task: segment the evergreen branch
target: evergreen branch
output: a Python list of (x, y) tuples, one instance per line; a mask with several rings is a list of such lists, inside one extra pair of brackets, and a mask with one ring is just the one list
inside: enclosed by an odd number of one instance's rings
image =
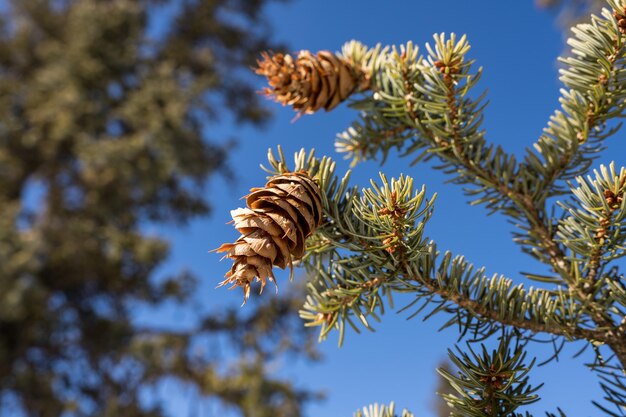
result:
[(626, 379), (622, 373), (611, 373), (613, 374), (603, 375), (600, 376), (601, 381), (600, 385), (605, 394), (604, 399), (608, 404), (604, 405), (593, 400), (593, 404), (609, 416), (614, 417), (626, 417)]
[(434, 49), (427, 45), (429, 55), (426, 59), (419, 55), (419, 48), (410, 43), (399, 48), (377, 48), (369, 49), (354, 40), (343, 47), (342, 58), (357, 70), (367, 74), (368, 87), (372, 94), (352, 105), (361, 112), (361, 119), (338, 138), (337, 149), (346, 152), (355, 161), (374, 156), (381, 150), (384, 159), (391, 148), (402, 146), (408, 139), (414, 137), (404, 155), (423, 150), (416, 160), (437, 157), (444, 163), (439, 167), (454, 175), (453, 182), (474, 186), (467, 193), (476, 197), (474, 203), (485, 203), (490, 210), (503, 212), (519, 222), (526, 234), (519, 234), (516, 240), (526, 247), (526, 251), (542, 261), (550, 264), (564, 282), (572, 282), (571, 267), (561, 246), (553, 238), (554, 228), (547, 218), (544, 208), (536, 205), (529, 186), (533, 181), (526, 170), (500, 148), (486, 144), (481, 126), (484, 104), (481, 96), (476, 100), (469, 98), (469, 93), (479, 80), (481, 71), (472, 74), (472, 62), (465, 59), (469, 46), (464, 36), (458, 42), (454, 34), (448, 39), (443, 34), (435, 36)]
[(381, 174), (382, 186), (372, 182), (372, 187), (358, 193), (353, 189), (351, 193), (344, 194), (332, 190), (326, 199), (329, 203), (327, 222), (315, 234), (310, 241), (308, 255), (304, 261), (309, 271), (318, 277), (316, 281), (308, 284), (309, 295), (301, 315), (311, 326), (322, 325), (320, 337), (324, 338), (333, 327), (340, 329), (340, 344), (343, 339), (345, 324), (351, 324), (358, 332), (358, 328), (351, 320), (352, 316), (357, 317), (365, 327), (369, 328), (368, 316), (378, 320), (377, 313), (384, 313), (383, 297), (391, 297), (391, 288), (399, 284), (394, 273), (403, 260), (414, 260), (420, 256), (426, 243), (422, 237), (425, 223), (428, 219), (432, 210), (432, 200), (425, 200), (425, 189), (413, 191), (412, 178), (404, 177), (389, 181)]
[(560, 222), (557, 235), (571, 251), (585, 260), (585, 286), (588, 291), (598, 278), (598, 273), (607, 262), (622, 256), (626, 255), (626, 225), (623, 221), (626, 217), (626, 203), (624, 197), (626, 189), (626, 169), (622, 168), (620, 172), (616, 172), (614, 163), (607, 167), (602, 165), (599, 171), (594, 171), (595, 179), (588, 177), (587, 182), (581, 177), (576, 178), (580, 187), (571, 190), (577, 198), (576, 204), (559, 203), (571, 215)]
[(345, 154), (345, 159), (352, 159), (351, 167), (362, 161), (372, 159), (377, 159), (377, 154), (382, 153), (381, 165), (384, 163), (391, 149), (396, 148), (398, 149), (414, 134), (412, 130), (403, 123), (399, 122), (393, 125), (391, 121), (373, 109), (362, 114), (359, 120), (352, 123), (352, 126), (342, 133), (338, 134), (335, 145), (337, 152)]
[[(443, 168), (456, 175), (455, 182), (472, 183), (480, 188), (469, 192), (484, 196), (475, 202), (486, 202), (491, 210), (501, 210), (522, 223), (517, 225), (525, 232), (514, 235), (528, 253), (548, 264), (570, 285), (574, 285), (572, 266), (562, 247), (554, 238), (555, 228), (546, 216), (545, 199), (555, 191), (551, 185), (559, 178), (569, 178), (573, 173), (566, 173), (568, 164), (586, 169), (584, 162), (599, 148), (600, 141), (615, 130), (603, 131), (606, 121), (622, 113), (624, 93), (622, 86), (621, 54), (622, 42), (614, 17), (604, 11), (604, 18), (593, 17), (591, 24), (578, 27), (571, 42), (575, 55), (564, 60), (570, 67), (563, 71), (562, 80), (570, 89), (561, 100), (565, 113), (557, 113), (546, 133), (560, 140), (551, 142), (544, 138), (542, 144), (561, 144), (550, 152), (540, 144), (535, 147), (549, 160), (540, 163), (540, 158), (534, 155), (518, 166), (513, 156), (508, 156), (500, 149), (485, 144), (480, 125), (482, 107), (464, 97), (481, 74), (469, 75), (470, 63), (463, 61), (468, 47), (463, 38), (458, 42), (437, 35), (435, 49), (429, 48), (428, 64), (411, 44), (393, 53), (385, 63), (386, 71), (378, 71), (372, 85), (374, 105), (359, 107), (366, 110), (363, 122), (341, 137), (353, 139), (353, 146), (372, 156), (380, 146), (385, 156), (390, 146), (398, 146), (413, 132), (425, 140), (416, 139), (405, 154), (427, 146), (426, 158), (436, 154), (444, 163)], [(361, 128), (376, 118), (376, 126), (396, 123), (382, 135), (383, 140), (372, 140), (377, 130)], [(548, 170), (544, 167), (559, 167), (549, 174), (535, 178), (539, 169)], [(575, 124), (563, 114), (583, 117)], [(581, 146), (572, 147), (572, 134)], [(398, 120), (409, 124), (404, 131)], [(375, 114), (372, 109), (381, 107), (387, 107)], [(399, 104), (405, 105), (403, 117)], [(396, 137), (395, 132), (402, 132), (404, 136)], [(571, 129), (574, 125), (579, 126), (578, 132)], [(378, 113), (388, 116), (380, 119)], [(341, 151), (347, 148), (337, 145)]]
[[(522, 285), (512, 286), (512, 281), (504, 279), (496, 285), (502, 289), (498, 296), (491, 296), (491, 303), (469, 296), (453, 288), (447, 288), (438, 283), (442, 280), (449, 279), (449, 276), (442, 276), (439, 280), (433, 279), (421, 281), (430, 293), (438, 295), (441, 299), (456, 306), (452, 308), (448, 307), (445, 309), (456, 316), (454, 320), (457, 324), (467, 326), (472, 315), (477, 316), (486, 322), (507, 326), (522, 330), (527, 330), (533, 333), (546, 333), (558, 336), (563, 336), (572, 340), (596, 340), (603, 335), (596, 330), (584, 328), (566, 324), (553, 324), (548, 321), (544, 322), (531, 320), (527, 317), (516, 314), (512, 317), (508, 310), (501, 308), (493, 309), (493, 306), (498, 305), (502, 306), (503, 301), (513, 300), (517, 297), (524, 297), (522, 303), (526, 303), (530, 301), (539, 302), (543, 301), (553, 305), (553, 316), (559, 309), (563, 311), (567, 302), (572, 302), (563, 294), (559, 294), (559, 308), (549, 292), (535, 293), (536, 289), (530, 289), (526, 295)], [(500, 326), (491, 326), (488, 333), (492, 333), (500, 329)]]
[[(449, 415), (453, 417), (531, 417), (530, 413), (520, 414), (516, 412), (518, 408), (531, 404), (539, 400), (537, 392), (543, 384), (535, 387), (530, 385), (528, 375), (534, 364), (534, 359), (527, 364), (523, 346), (507, 334), (500, 338), (497, 348), (489, 352), (485, 345), (481, 345), (481, 350), (478, 354), (469, 343), (467, 346), (469, 353), (465, 353), (456, 345), (457, 352), (448, 349), (448, 355), (458, 370), (456, 375), (443, 368), (436, 369), (453, 389), (453, 393), (438, 393), (452, 410)], [(393, 401), (389, 406), (374, 404), (357, 411), (353, 417), (396, 417)], [(409, 411), (403, 410), (402, 417), (414, 417)], [(565, 417), (560, 410), (560, 416)]]
[[(506, 325), (536, 333), (548, 333), (555, 336), (610, 343), (608, 316), (601, 316), (605, 321), (593, 328), (590, 317), (597, 313), (597, 306), (579, 302), (577, 292), (551, 291), (533, 288), (527, 290), (503, 277), (486, 278), (483, 269), (476, 270), (462, 258), (447, 253), (440, 259), (434, 243), (427, 243), (423, 236), (424, 226), (432, 211), (432, 201), (425, 200), (425, 189), (414, 192), (411, 179), (407, 177), (389, 181), (381, 174), (382, 186), (372, 182), (371, 187), (360, 192), (348, 186), (348, 174), (340, 182), (334, 174), (334, 163), (328, 158), (319, 159), (302, 151), (296, 155), (295, 169), (307, 171), (320, 182), (325, 221), (307, 242), (307, 252), (302, 262), (317, 275), (317, 280), (308, 284), (309, 294), (300, 315), (312, 326), (321, 326), (320, 337), (324, 338), (334, 327), (340, 330), (340, 344), (344, 339), (345, 323), (358, 330), (354, 317), (369, 329), (368, 317), (378, 320), (384, 312), (385, 298), (391, 303), (393, 292), (410, 292), (426, 304), (433, 302), (436, 307), (433, 312), (446, 311), (453, 316), (446, 325), (459, 324), (463, 334), (469, 332), (485, 338)], [(287, 165), (279, 148), (279, 159), (269, 152), (270, 174), (286, 172)]]
[[(466, 56), (469, 45), (464, 37), (436, 35), (434, 47), (427, 44), (425, 58), (411, 42), (398, 48), (368, 48), (354, 41), (346, 45), (340, 58), (356, 72), (370, 94), (351, 105), (361, 112), (359, 120), (337, 138), (336, 148), (355, 162), (382, 154), (383, 162), (391, 149), (405, 147), (404, 156), (419, 153), (415, 161), (439, 159), (439, 168), (452, 177), (452, 182), (469, 187), (465, 192), (492, 212), (499, 211), (513, 219), (519, 229), (513, 239), (530, 255), (550, 266), (557, 275), (546, 280), (567, 286), (551, 290), (523, 287), (502, 276), (486, 277), (483, 269), (476, 270), (462, 257), (440, 252), (423, 235), (424, 226), (430, 215), (432, 202), (424, 200), (424, 190), (413, 192), (410, 177), (389, 181), (381, 174), (382, 185), (360, 191), (327, 173), (322, 181), (325, 222), (308, 242), (308, 253), (302, 261), (317, 278), (308, 285), (309, 295), (300, 313), (309, 326), (319, 326), (321, 340), (333, 329), (339, 329), (339, 344), (343, 341), (347, 323), (359, 332), (359, 320), (369, 330), (371, 317), (377, 321), (395, 292), (413, 293), (419, 312), (431, 305), (427, 318), (442, 311), (451, 316), (443, 327), (458, 325), (462, 337), (469, 334), (478, 340), (513, 327), (528, 341), (537, 333), (546, 333), (561, 341), (586, 339), (597, 353), (593, 368), (606, 373), (610, 369), (623, 371), (626, 359), (626, 286), (616, 268), (605, 271), (611, 261), (626, 254), (626, 200), (624, 196), (626, 172), (602, 167), (594, 180), (578, 178), (579, 187), (571, 190), (578, 201), (561, 203), (567, 216), (559, 221), (548, 215), (548, 198), (565, 193), (563, 184), (587, 170), (606, 139), (618, 130), (607, 126), (611, 119), (623, 116), (626, 100), (626, 52), (623, 35), (626, 31), (626, 7), (622, 0), (608, 0), (614, 13), (604, 10), (601, 17), (593, 16), (590, 24), (576, 26), (571, 41), (573, 56), (563, 59), (561, 109), (552, 116), (544, 133), (521, 163), (498, 146), (487, 144), (482, 127), (483, 96), (474, 99), (469, 94), (480, 78), (481, 69), (474, 71)], [(483, 397), (465, 393), (456, 405), (462, 408), (460, 415), (516, 415), (513, 410), (531, 397), (521, 388), (522, 403), (498, 408), (492, 395), (476, 409)], [(612, 375), (602, 381), (609, 402), (623, 403), (623, 380)], [(477, 379), (457, 379), (458, 387), (476, 388)], [(602, 345), (608, 346), (615, 354), (605, 360), (599, 352)], [(471, 359), (481, 359), (475, 353), (462, 359), (469, 371)], [(484, 347), (481, 365), (491, 360)], [(498, 360), (509, 354), (500, 352)]]
[(560, 222), (558, 236), (573, 253), (573, 258), (576, 265), (582, 265), (582, 271), (586, 273), (578, 279), (574, 289), (579, 300), (584, 303), (595, 323), (608, 330), (605, 341), (616, 354), (623, 367), (626, 362), (626, 334), (621, 325), (615, 324), (614, 318), (621, 320), (624, 314), (616, 308), (615, 303), (624, 305), (625, 300), (623, 290), (609, 274), (604, 274), (600, 280), (598, 276), (608, 261), (625, 255), (626, 239), (626, 228), (623, 223), (626, 213), (626, 204), (623, 199), (626, 182), (626, 170), (622, 169), (617, 174), (612, 163), (609, 168), (601, 166), (600, 171), (595, 171), (595, 178), (588, 177), (586, 181), (581, 177), (577, 178), (580, 187), (571, 189), (578, 201), (574, 203), (559, 203), (571, 215)]
[[(528, 226), (517, 224), (528, 233), (522, 240), (519, 234), (517, 241), (541, 250), (528, 250), (528, 252), (543, 262), (549, 263), (566, 282), (572, 282), (569, 274), (570, 266), (560, 245), (554, 241), (552, 228), (547, 224), (545, 211), (539, 208), (529, 196), (527, 172), (522, 167), (518, 167), (514, 156), (509, 156), (499, 147), (494, 147), (485, 143), (483, 132), (478, 130), (479, 123), (483, 106), (478, 107), (480, 99), (473, 103), (464, 97), (467, 92), (480, 78), (480, 69), (476, 75), (470, 75), (471, 62), (464, 66), (460, 66), (464, 59), (462, 55), (469, 47), (464, 45), (464, 39), (459, 42), (460, 46), (453, 47), (454, 37), (447, 42), (440, 36), (437, 45), (437, 52), (431, 52), (429, 59), (432, 63), (429, 69), (433, 81), (431, 85), (440, 88), (434, 93), (429, 93), (430, 97), (445, 96), (445, 129), (429, 128), (416, 118), (421, 127), (420, 131), (427, 136), (436, 147), (433, 151), (442, 159), (448, 171), (457, 173), (456, 182), (463, 184), (474, 184), (479, 188), (470, 192), (473, 196), (482, 192), (484, 196), (473, 203), (485, 202), (492, 211), (501, 210), (514, 219), (526, 221)], [(464, 78), (469, 79), (465, 85), (460, 84)], [(459, 110), (463, 108), (468, 109), (464, 113)], [(438, 134), (446, 135), (444, 140)]]
[(368, 159), (375, 159), (377, 154), (381, 151), (384, 161), (389, 151), (394, 147), (399, 148), (415, 134), (409, 118), (403, 113), (403, 88), (393, 81), (402, 75), (410, 74), (414, 77), (412, 81), (418, 83), (422, 78), (418, 68), (419, 58), (419, 49), (410, 42), (397, 48), (382, 47), (378, 44), (375, 48), (369, 49), (356, 41), (351, 41), (346, 44), (343, 49), (344, 56), (352, 56), (358, 67), (364, 69), (369, 75), (369, 89), (372, 94), (352, 103), (351, 107), (361, 112), (361, 118), (354, 122), (351, 127), (337, 136), (336, 145), (336, 150), (345, 154), (347, 159), (351, 158), (353, 165), (360, 161)]
[[(382, 63), (371, 82), (372, 97), (356, 103), (354, 107), (363, 111), (361, 119), (339, 137), (337, 149), (351, 152), (355, 161), (365, 157), (372, 157), (380, 149), (385, 157), (391, 147), (398, 147), (412, 135), (417, 135), (403, 155), (408, 155), (422, 149), (416, 161), (437, 156), (442, 162), (441, 169), (455, 176), (453, 182), (471, 185), (475, 188), (465, 192), (473, 196), (481, 195), (473, 204), (485, 203), (491, 211), (500, 210), (517, 221), (528, 222), (519, 225), (527, 234), (517, 234), (517, 241), (530, 248), (527, 252), (552, 266), (565, 282), (571, 282), (570, 265), (561, 246), (554, 239), (554, 230), (547, 220), (544, 208), (538, 208), (529, 191), (529, 173), (499, 147), (486, 144), (481, 126), (483, 105), (482, 96), (474, 101), (467, 95), (480, 78), (481, 69), (474, 75), (471, 70), (473, 62), (464, 59), (469, 47), (464, 37), (457, 41), (453, 34), (448, 40), (443, 34), (435, 36), (435, 48), (428, 46), (429, 52), (428, 60), (421, 57), (417, 48), (410, 43), (398, 50), (393, 49), (387, 60), (378, 59)], [(393, 132), (387, 135), (380, 132)]]
[(470, 344), (467, 344), (469, 354), (456, 347), (457, 352), (448, 351), (449, 357), (458, 369), (458, 376), (442, 369), (437, 371), (449, 382), (456, 392), (455, 394), (445, 394), (441, 396), (453, 410), (449, 416), (454, 417), (471, 417), (522, 416), (515, 411), (520, 407), (531, 404), (540, 399), (536, 393), (542, 385), (535, 387), (530, 386), (528, 375), (534, 364), (535, 360), (525, 364), (526, 355), (522, 346), (517, 342), (511, 351), (512, 338), (506, 335), (501, 337), (498, 347), (490, 352), (482, 344), (480, 354), (476, 353)]
[(565, 413), (559, 408), (557, 408), (558, 416), (555, 414), (551, 412), (547, 412), (546, 415), (548, 417), (567, 417)]
[(564, 193), (564, 189), (555, 182), (571, 179), (587, 171), (596, 153), (603, 149), (602, 141), (616, 132), (619, 128), (607, 128), (606, 124), (610, 119), (622, 116), (625, 107), (626, 90), (623, 86), (626, 79), (626, 70), (624, 58), (625, 50), (622, 31), (615, 20), (624, 8), (620, 1), (609, 1), (615, 12), (604, 9), (601, 16), (592, 16), (590, 23), (580, 24), (572, 29), (574, 36), (567, 41), (572, 48), (572, 55), (560, 59), (566, 66), (561, 72), (561, 80), (567, 88), (561, 91), (562, 96), (560, 100), (562, 110), (556, 112), (552, 117), (540, 140), (529, 150), (523, 164), (535, 177), (534, 196), (538, 202), (543, 202), (552, 195)]
[(454, 257), (447, 251), (439, 263), (435, 245), (431, 244), (428, 254), (415, 263), (407, 265), (407, 286), (421, 298), (425, 299), (422, 309), (429, 303), (437, 305), (429, 315), (439, 311), (445, 311), (453, 316), (444, 326), (458, 325), (462, 334), (472, 333), (476, 336), (487, 337), (505, 326), (509, 326), (534, 333), (547, 333), (556, 336), (562, 336), (569, 340), (578, 339), (585, 339), (590, 341), (607, 339), (605, 329), (591, 328), (588, 313), (580, 303), (569, 293), (561, 290), (551, 291), (535, 288), (524, 289), (523, 284), (514, 285), (510, 279), (495, 275), (491, 278), (485, 276), (483, 268), (476, 270), (461, 256)]
[[(459, 110), (465, 106), (472, 107), (464, 96), (473, 84), (469, 81), (464, 85), (459, 83), (469, 79), (469, 64), (464, 66), (463, 56), (455, 56), (454, 52), (464, 53), (466, 49), (462, 41), (456, 44), (439, 36), (436, 51), (430, 50), (429, 65), (423, 64), (417, 75), (413, 63), (423, 63), (422, 58), (407, 59), (418, 54), (410, 45), (388, 63), (396, 62), (395, 70), (384, 73), (397, 82), (382, 83), (388, 91), (376, 92), (387, 105), (390, 120), (406, 120), (398, 108), (399, 104), (405, 105), (404, 110), (416, 131), (426, 140), (426, 144), (418, 139), (409, 152), (424, 146), (429, 146), (431, 156), (435, 153), (444, 163), (443, 169), (456, 174), (455, 182), (479, 184), (479, 188), (471, 193), (485, 195), (476, 202), (486, 202), (492, 210), (501, 210), (522, 223), (517, 225), (526, 233), (516, 233), (516, 241), (524, 246), (526, 251), (538, 259), (551, 265), (565, 283), (574, 289), (574, 293), (590, 312), (597, 324), (603, 328), (610, 328), (613, 324), (604, 311), (587, 301), (586, 294), (577, 287), (574, 266), (566, 256), (562, 246), (554, 237), (555, 229), (545, 212), (545, 201), (538, 202), (530, 189), (533, 180), (523, 165), (516, 168), (515, 158), (509, 157), (498, 148), (494, 149), (484, 144), (483, 135), (477, 129), (478, 112), (467, 111), (474, 118), (469, 122), (461, 120), (463, 113)], [(418, 111), (419, 103), (427, 103), (429, 107), (424, 106), (423, 111)], [(429, 112), (435, 115), (444, 113), (443, 117), (429, 116)], [(403, 97), (407, 99), (401, 101), (393, 97)], [(485, 161), (495, 161), (484, 166)], [(467, 125), (472, 127), (462, 131)]]
[(367, 315), (378, 319), (378, 314), (384, 313), (383, 296), (390, 298), (393, 292), (407, 292), (416, 295), (416, 303), (421, 302), (418, 312), (431, 303), (435, 306), (427, 317), (443, 310), (452, 316), (443, 328), (457, 324), (462, 334), (470, 333), (483, 339), (507, 326), (535, 333), (546, 333), (571, 340), (580, 339), (591, 341), (608, 342), (611, 336), (607, 328), (592, 328), (589, 313), (569, 292), (544, 290), (535, 288), (525, 290), (522, 284), (514, 286), (512, 281), (503, 277), (485, 277), (483, 269), (476, 270), (461, 257), (454, 257), (448, 252), (439, 263), (436, 247), (431, 242), (427, 253), (394, 269), (377, 268), (363, 257), (341, 258), (333, 261), (333, 268), (325, 268), (319, 263), (310, 266), (322, 276), (316, 284), (309, 284), (309, 295), (301, 314), (310, 326), (321, 326), (320, 337), (324, 339), (332, 328), (340, 329), (340, 344), (343, 340), (346, 322), (359, 331), (350, 316), (355, 315), (368, 329)]
[[(395, 412), (395, 405), (392, 401), (388, 406), (376, 403), (363, 408), (362, 410), (358, 410), (354, 413), (353, 417), (397, 417), (397, 414)], [(414, 417), (414, 414), (405, 409), (402, 412), (401, 417)]]

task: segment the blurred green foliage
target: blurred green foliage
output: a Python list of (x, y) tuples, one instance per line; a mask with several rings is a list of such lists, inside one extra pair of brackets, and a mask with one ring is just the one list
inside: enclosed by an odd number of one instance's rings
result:
[[(316, 356), (294, 313), (300, 304), (296, 295), (256, 305), (245, 317), (232, 311), (197, 317), (198, 327), (184, 332), (169, 329), (139, 328), (131, 322), (137, 305), (157, 308), (165, 303), (190, 301), (196, 282), (188, 273), (156, 280), (155, 271), (168, 255), (168, 241), (145, 232), (145, 225), (182, 224), (193, 217), (208, 214), (211, 195), (205, 188), (207, 178), (218, 172), (228, 175), (227, 145), (209, 139), (211, 124), (228, 115), (237, 121), (260, 125), (269, 115), (240, 71), (250, 67), (259, 50), (274, 47), (269, 41), (270, 31), (262, 13), (267, 0), (15, 0), (4, 3), (0, 14), (0, 415), (10, 411), (29, 416), (163, 416), (157, 393), (160, 382), (173, 379), (187, 383), (202, 396), (216, 398), (247, 416), (261, 417), (300, 416), (303, 403), (314, 395), (272, 375), (265, 365), (275, 357), (288, 354)], [(213, 338), (227, 344), (222, 352), (210, 348)]]
[(556, 11), (558, 15), (557, 20), (559, 26), (563, 29), (565, 37), (569, 36), (569, 29), (574, 25), (583, 21), (588, 18), (589, 14), (597, 14), (606, 4), (606, 0), (535, 0), (535, 4), (540, 8)]

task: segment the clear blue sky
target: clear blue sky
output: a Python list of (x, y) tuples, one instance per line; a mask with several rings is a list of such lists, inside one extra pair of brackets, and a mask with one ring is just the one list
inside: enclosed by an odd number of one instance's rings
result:
[[(451, 32), (467, 34), (472, 45), (471, 55), (485, 70), (480, 86), (489, 90), (485, 124), (488, 139), (519, 155), (536, 140), (558, 103), (558, 68), (556, 59), (563, 49), (562, 35), (551, 14), (536, 9), (532, 1), (479, 1), (453, 0), (442, 2), (400, 0), (386, 1), (300, 1), (272, 6), (268, 11), (277, 40), (287, 42), (291, 49), (338, 50), (346, 40), (357, 39), (367, 44), (399, 44), (410, 40), (419, 45), (432, 41), (432, 33)], [(418, 318), (408, 321), (405, 314), (388, 313), (373, 333), (349, 333), (344, 346), (338, 349), (335, 337), (322, 344), (325, 361), (315, 364), (277, 364), (278, 372), (291, 378), (301, 385), (327, 391), (327, 400), (309, 407), (308, 414), (316, 417), (351, 416), (356, 409), (369, 403), (395, 401), (397, 406), (410, 408), (417, 416), (430, 416), (436, 381), (435, 366), (455, 343), (456, 333), (452, 330), (436, 332), (443, 316), (424, 323)], [(266, 130), (258, 131), (238, 126), (220, 127), (217, 133), (238, 135), (241, 144), (230, 156), (237, 175), (236, 183), (227, 184), (222, 180), (213, 181), (209, 190), (214, 212), (210, 218), (193, 222), (185, 229), (157, 229), (152, 231), (173, 240), (173, 253), (162, 272), (189, 268), (204, 280), (197, 301), (205, 308), (239, 304), (241, 294), (213, 288), (229, 267), (228, 261), (219, 262), (220, 256), (206, 251), (236, 238), (237, 234), (226, 222), (230, 220), (229, 211), (241, 205), (239, 198), (250, 188), (264, 184), (264, 173), (256, 167), (264, 162), (267, 149), (281, 143), (289, 155), (302, 147), (315, 147), (318, 155), (334, 155), (339, 162), (339, 173), (348, 168), (333, 148), (335, 134), (349, 125), (355, 114), (344, 106), (331, 113), (303, 117), (292, 124), (293, 111), (272, 104), (276, 117)], [(393, 156), (383, 168), (373, 162), (356, 166), (353, 182), (364, 185), (381, 170), (391, 177), (405, 172), (427, 186), (428, 194), (439, 193), (434, 214), (425, 232), (442, 247), (467, 256), (475, 265), (486, 266), (489, 274), (497, 272), (519, 280), (520, 271), (544, 271), (543, 267), (521, 253), (511, 240), (512, 227), (500, 216), (485, 217), (485, 208), (469, 206), (459, 187), (444, 183), (445, 178), (430, 165), (410, 167), (407, 161)], [(540, 392), (544, 400), (527, 409), (538, 415), (559, 405), (571, 416), (591, 416), (599, 414), (590, 402), (601, 395), (595, 375), (583, 366), (581, 359), (570, 359), (580, 346), (573, 346), (564, 351), (559, 361), (536, 369), (530, 376), (534, 384), (546, 383)], [(626, 134), (622, 132), (609, 140), (609, 150), (603, 154), (598, 164), (615, 158), (618, 165), (626, 163)], [(168, 316), (172, 323), (191, 323), (192, 312), (173, 306), (159, 317)], [(549, 350), (539, 347), (529, 352), (544, 360)], [(171, 405), (177, 416), (189, 415), (177, 401)], [(280, 278), (283, 289), (288, 284), (284, 275)], [(270, 290), (262, 296), (273, 296)]]

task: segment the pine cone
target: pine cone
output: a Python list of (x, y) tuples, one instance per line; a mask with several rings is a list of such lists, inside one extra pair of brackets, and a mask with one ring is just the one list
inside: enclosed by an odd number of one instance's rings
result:
[(312, 234), (322, 221), (322, 206), (320, 190), (317, 185), (305, 171), (277, 175), (271, 178), (264, 188), (253, 188), (246, 198), (247, 208), (241, 208), (231, 211), (235, 228), (243, 235), (234, 243), (224, 244), (214, 251), (228, 253), (224, 256), (234, 260), (233, 266), (219, 286), (231, 285), (230, 289), (241, 286), (244, 290), (244, 304), (249, 297), (251, 284), (255, 279), (261, 282), (261, 293), (268, 280), (276, 284), (272, 269), (274, 265), (284, 270), (288, 265), (292, 269), (292, 261), (301, 259), (304, 254), (306, 238)]
[(274, 96), (276, 101), (284, 105), (290, 105), (301, 114), (311, 114), (322, 108), (329, 111), (348, 98), (354, 91), (367, 89), (368, 79), (365, 73), (351, 65), (348, 61), (328, 51), (320, 51), (315, 55), (306, 50), (300, 51), (296, 60), (291, 55), (278, 53), (273, 55), (262, 53), (263, 60), (257, 61), (258, 67), (255, 72), (266, 77), (270, 86), (262, 91), (266, 96)]

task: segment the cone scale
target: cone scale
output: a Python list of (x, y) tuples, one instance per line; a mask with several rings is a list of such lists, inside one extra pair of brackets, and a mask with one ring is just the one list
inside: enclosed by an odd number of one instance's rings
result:
[(329, 51), (321, 51), (316, 54), (304, 50), (299, 52), (297, 59), (288, 54), (278, 53), (274, 54), (262, 53), (262, 60), (257, 61), (258, 67), (255, 72), (267, 78), (269, 86), (263, 90), (264, 94), (272, 97), (281, 104), (291, 106), (301, 114), (310, 114), (322, 109), (330, 111), (355, 92), (367, 88), (368, 76), (342, 57)]
[(240, 287), (244, 290), (244, 304), (250, 296), (251, 284), (256, 281), (260, 282), (260, 293), (269, 280), (276, 285), (273, 267), (293, 269), (293, 262), (302, 258), (305, 252), (305, 241), (322, 223), (322, 203), (320, 189), (314, 180), (304, 171), (276, 175), (271, 178), (263, 188), (253, 188), (246, 198), (246, 208), (241, 208), (231, 211), (234, 226), (242, 234), (236, 242), (221, 245), (215, 252), (226, 252), (225, 258), (233, 259), (233, 265), (219, 286), (230, 285), (229, 289)]

